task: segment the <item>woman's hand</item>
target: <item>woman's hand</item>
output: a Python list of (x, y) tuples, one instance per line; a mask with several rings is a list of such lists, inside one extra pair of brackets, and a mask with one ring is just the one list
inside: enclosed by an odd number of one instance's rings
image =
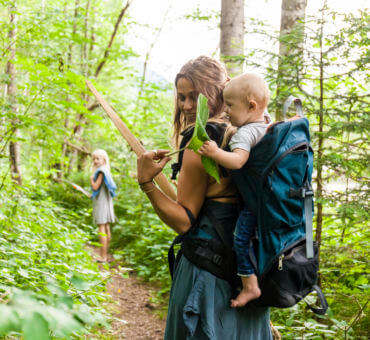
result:
[(152, 151), (147, 151), (137, 159), (137, 177), (138, 183), (142, 183), (151, 181), (156, 176), (162, 171), (167, 162), (171, 160), (171, 157), (164, 156), (170, 151), (168, 150), (154, 150)]

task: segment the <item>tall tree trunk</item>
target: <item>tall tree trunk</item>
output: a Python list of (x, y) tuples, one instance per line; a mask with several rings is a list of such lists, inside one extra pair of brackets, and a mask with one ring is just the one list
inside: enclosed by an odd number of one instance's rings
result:
[[(10, 16), (9, 42), (12, 42), (9, 51), (10, 52), (9, 59), (6, 66), (6, 73), (8, 77), (7, 86), (7, 98), (9, 105), (10, 109), (13, 113), (15, 117), (17, 112), (16, 99), (17, 86), (16, 83), (16, 70), (15, 66), (16, 44), (16, 3), (15, 0), (9, 8)], [(15, 140), (10, 141), (9, 146), (9, 154), (10, 160), (11, 176), (14, 181), (20, 185), (22, 184), (22, 180), (20, 168), (20, 144), (16, 139), (19, 133), (18, 125), (20, 121), (16, 118), (11, 121), (13, 132), (13, 137)]]
[[(282, 104), (289, 94), (280, 90), (289, 84), (289, 80), (284, 76), (288, 73), (291, 77), (291, 71), (299, 68), (299, 64), (302, 64), (303, 58), (304, 34), (305, 25), (304, 24), (307, 0), (282, 0), (281, 13), (280, 33), (279, 54), (277, 81), (277, 101), (276, 120), (282, 120)], [(294, 59), (286, 58), (289, 56), (294, 56)], [(284, 38), (289, 34), (289, 40)], [(290, 72), (286, 71), (290, 68)]]
[[(85, 40), (81, 48), (81, 72), (85, 75), (83, 76), (87, 77), (88, 67), (87, 53), (88, 49), (87, 41), (89, 21), (90, 9), (90, 0), (88, 0), (86, 4), (85, 12), (84, 29), (84, 36)], [(87, 157), (86, 153), (83, 153), (79, 151), (77, 151), (77, 168), (79, 172), (83, 170), (85, 166), (87, 161)], [(83, 97), (85, 102), (89, 102), (89, 95), (85, 93), (86, 94), (82, 94)], [(86, 119), (83, 118), (85, 117), (81, 117), (81, 119), (86, 125), (87, 123)], [(83, 131), (81, 131), (78, 136), (81, 137)]]
[(229, 74), (232, 76), (242, 73), (243, 69), (243, 63), (232, 58), (235, 57), (242, 56), (244, 52), (244, 0), (222, 0), (221, 9), (221, 27), (220, 50), (221, 58), (226, 64)]
[(324, 145), (324, 138), (323, 134), (324, 130), (324, 88), (324, 75), (323, 52), (323, 36), (324, 14), (324, 9), (322, 12), (322, 20), (320, 30), (320, 61), (319, 65), (320, 71), (320, 94), (319, 103), (320, 107), (319, 116), (318, 145), (316, 161), (317, 165), (316, 186), (316, 205), (317, 209), (316, 218), (316, 241), (318, 245), (319, 253), (319, 260), (320, 258), (320, 249), (322, 238), (323, 211), (323, 205), (321, 202), (323, 195), (323, 167)]
[[(71, 171), (76, 161), (77, 157), (77, 151), (73, 149), (68, 153), (68, 149), (66, 143), (63, 143), (62, 148), (62, 158), (66, 158), (67, 155), (69, 159), (69, 162), (68, 171)], [(76, 34), (77, 30), (77, 19), (79, 12), (79, 0), (75, 0), (74, 13), (74, 17), (72, 33), (72, 38), (74, 38)], [(69, 46), (68, 55), (68, 63), (67, 68), (69, 69), (73, 62), (73, 39), (71, 39), (71, 42)], [(69, 117), (67, 116), (65, 120), (65, 122), (64, 126), (68, 129), (69, 121)], [(60, 178), (62, 174), (60, 173), (58, 177)], [(67, 12), (67, 8), (66, 11), (66, 15), (68, 15)], [(64, 151), (66, 156), (63, 155)], [(69, 98), (67, 98), (67, 101), (69, 101)]]

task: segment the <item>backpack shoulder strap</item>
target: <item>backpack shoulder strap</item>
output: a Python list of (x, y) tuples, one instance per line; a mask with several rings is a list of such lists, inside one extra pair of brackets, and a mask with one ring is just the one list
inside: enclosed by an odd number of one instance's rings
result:
[[(215, 140), (219, 147), (222, 142), (226, 128), (226, 124), (222, 123), (210, 122), (206, 126), (206, 130), (211, 140)], [(183, 158), (184, 150), (179, 152), (178, 158), (178, 162), (171, 164), (172, 171), (172, 175), (170, 179), (175, 180), (177, 175), (181, 168)], [(191, 127), (184, 130), (181, 134), (183, 137), (180, 144), (180, 149), (184, 148), (191, 139), (194, 131), (194, 127)], [(221, 174), (226, 177), (225, 169), (220, 166)]]

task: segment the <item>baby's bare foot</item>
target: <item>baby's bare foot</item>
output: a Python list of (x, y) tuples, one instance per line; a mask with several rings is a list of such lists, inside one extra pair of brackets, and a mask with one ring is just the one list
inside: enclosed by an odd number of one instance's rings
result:
[(260, 289), (258, 287), (251, 289), (247, 290), (243, 289), (236, 298), (231, 300), (231, 307), (242, 307), (246, 305), (249, 302), (260, 297), (261, 293)]

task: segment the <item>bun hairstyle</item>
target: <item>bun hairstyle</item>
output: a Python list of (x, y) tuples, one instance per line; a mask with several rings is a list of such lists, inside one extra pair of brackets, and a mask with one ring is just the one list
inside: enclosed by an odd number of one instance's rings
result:
[[(180, 70), (175, 79), (175, 89), (180, 78), (185, 78), (193, 84), (194, 88), (198, 94), (201, 93), (208, 99), (209, 114), (209, 118), (218, 118), (224, 110), (224, 105), (222, 93), (228, 79), (227, 71), (225, 65), (215, 59), (205, 56), (201, 56), (187, 62)], [(176, 93), (175, 98), (174, 129), (173, 138), (176, 145), (178, 145), (180, 133), (189, 125), (193, 123), (195, 118), (193, 117), (193, 121), (189, 121), (183, 116), (178, 104)]]

